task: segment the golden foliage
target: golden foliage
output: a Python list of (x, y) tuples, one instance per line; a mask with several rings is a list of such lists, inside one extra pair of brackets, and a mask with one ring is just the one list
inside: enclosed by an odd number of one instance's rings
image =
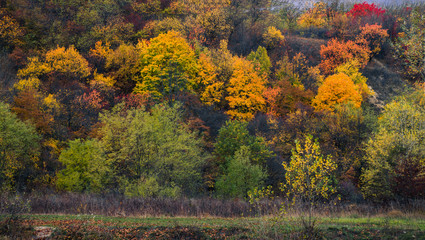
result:
[(48, 94), (43, 100), (44, 105), (50, 109), (58, 109), (60, 108), (60, 104), (57, 100), (54, 94)]
[(296, 139), (296, 145), (292, 152), (290, 163), (283, 162), (282, 164), (286, 172), (285, 176), (286, 184), (282, 186), (282, 190), (287, 190), (287, 195), (294, 198), (292, 199), (301, 198), (306, 200), (312, 205), (319, 197), (328, 198), (330, 194), (335, 193), (336, 189), (332, 184), (332, 179), (331, 177), (333, 173), (337, 168), (337, 164), (332, 161), (331, 156), (323, 157), (320, 151), (320, 147), (317, 141), (313, 141), (313, 136), (308, 136), (301, 142)]
[(229, 81), (227, 89), (228, 95), (226, 99), (229, 105), (229, 109), (226, 113), (234, 119), (246, 121), (252, 119), (255, 113), (264, 109), (265, 104), (265, 100), (262, 94), (265, 89), (266, 80), (260, 77), (256, 72), (252, 63), (244, 58), (234, 57), (233, 72), (232, 76)]
[(27, 78), (20, 80), (14, 84), (14, 88), (17, 90), (22, 91), (32, 89), (38, 89), (40, 86), (41, 82), (39, 78), (35, 77), (30, 77), (28, 78)]
[(35, 78), (47, 73), (51, 72), (53, 70), (51, 66), (45, 62), (40, 60), (38, 57), (31, 57), (33, 58), (28, 58), (28, 63), (26, 67), (18, 71), (17, 75), (20, 79), (29, 78)]
[(319, 87), (317, 96), (313, 100), (313, 104), (317, 110), (333, 110), (335, 105), (348, 102), (352, 102), (355, 106), (359, 108), (361, 106), (362, 98), (361, 94), (359, 93), (358, 89), (350, 78), (350, 77), (343, 73), (339, 73), (330, 76), (326, 78), (321, 86)]
[(367, 82), (367, 78), (360, 73), (359, 70), (359, 65), (356, 60), (355, 60), (348, 62), (338, 67), (337, 66), (336, 72), (339, 73), (343, 73), (350, 77), (351, 79), (357, 87), (361, 94), (363, 98), (364, 99), (375, 94), (373, 90), (370, 89), (366, 82)]
[(109, 87), (113, 87), (116, 82), (116, 81), (113, 77), (107, 76), (106, 76), (103, 74), (99, 74), (95, 71), (93, 75), (94, 75), (94, 77), (92, 81), (91, 80), (90, 85), (95, 86), (95, 85), (99, 85)]
[(67, 50), (65, 47), (59, 47), (53, 50), (48, 51), (45, 56), (46, 63), (56, 72), (68, 75), (73, 75), (77, 77), (84, 78), (89, 76), (91, 71), (89, 67), (87, 60), (76, 50), (74, 46), (71, 45)]
[(276, 47), (280, 45), (284, 42), (285, 39), (283, 35), (280, 30), (272, 26), (269, 26), (266, 31), (263, 35), (263, 39), (265, 46), (271, 49)]
[(107, 41), (104, 45), (102, 41), (98, 41), (95, 43), (95, 47), (94, 49), (90, 49), (90, 55), (94, 57), (96, 57), (102, 59), (106, 58), (107, 56), (111, 54), (112, 50), (110, 49), (110, 45)]
[(19, 45), (18, 46), (22, 44), (22, 42), (21, 38), (23, 37), (24, 33), (23, 29), (20, 26), (18, 22), (14, 19), (8, 16), (4, 10), (0, 8), (0, 39), (9, 44), (15, 45)]
[(199, 59), (199, 70), (197, 80), (197, 91), (199, 95), (202, 102), (208, 105), (212, 105), (216, 103), (220, 103), (222, 99), (223, 95), (224, 87), (224, 83), (217, 80), (216, 71), (214, 66), (209, 58), (206, 54), (200, 54)]
[(318, 28), (323, 27), (327, 24), (326, 5), (324, 2), (318, 2), (314, 4), (314, 7), (309, 9), (303, 14), (298, 18), (298, 25), (303, 28), (320, 27)]
[(16, 89), (21, 90), (31, 87), (37, 89), (40, 84), (40, 77), (53, 72), (63, 74), (66, 76), (81, 78), (89, 77), (91, 71), (89, 64), (85, 58), (80, 55), (73, 45), (67, 49), (61, 47), (48, 51), (45, 55), (44, 60), (40, 60), (38, 57), (28, 58), (29, 62), (26, 67), (18, 71), (18, 76), (20, 80), (15, 86)]
[(195, 53), (188, 43), (178, 32), (171, 31), (165, 34), (161, 34), (157, 37), (152, 39), (150, 43), (139, 43), (142, 47), (140, 51), (140, 74), (138, 79), (136, 79), (136, 86), (133, 91), (136, 93), (149, 94), (155, 98), (160, 98), (166, 95), (170, 96), (180, 91), (192, 90), (195, 83), (195, 79), (198, 68)]

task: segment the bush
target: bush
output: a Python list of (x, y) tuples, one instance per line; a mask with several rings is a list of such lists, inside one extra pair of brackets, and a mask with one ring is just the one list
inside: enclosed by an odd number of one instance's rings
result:
[(57, 187), (70, 191), (85, 192), (83, 191), (95, 192), (99, 192), (104, 189), (107, 177), (111, 172), (110, 161), (107, 161), (100, 142), (96, 140), (81, 141), (80, 138), (70, 142), (70, 148), (63, 150), (58, 160), (67, 167), (57, 174)]
[(216, 184), (216, 188), (218, 195), (226, 197), (238, 198), (247, 197), (247, 192), (253, 190), (262, 186), (264, 181), (266, 177), (266, 174), (261, 167), (257, 165), (251, 164), (250, 159), (252, 154), (248, 146), (242, 146), (235, 154), (235, 156), (230, 160), (228, 168), (226, 170), (226, 174), (221, 176), (218, 180)]
[(24, 218), (22, 214), (30, 212), (31, 209), (29, 200), (25, 200), (20, 196), (18, 195), (14, 197), (9, 199), (6, 196), (1, 199), (0, 208), (0, 213), (4, 214), (5, 216), (4, 220), (0, 221), (0, 236), (9, 236), (18, 239), (22, 239), (30, 237), (31, 232), (31, 228), (22, 224)]

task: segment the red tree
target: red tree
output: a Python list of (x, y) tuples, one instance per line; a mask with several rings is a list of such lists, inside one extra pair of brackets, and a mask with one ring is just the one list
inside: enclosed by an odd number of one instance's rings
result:
[(373, 24), (374, 23), (381, 23), (384, 19), (385, 10), (376, 6), (374, 3), (370, 4), (366, 2), (365, 2), (361, 4), (355, 4), (351, 10), (347, 13), (347, 16), (351, 18), (355, 21), (362, 25), (366, 24), (367, 23)]

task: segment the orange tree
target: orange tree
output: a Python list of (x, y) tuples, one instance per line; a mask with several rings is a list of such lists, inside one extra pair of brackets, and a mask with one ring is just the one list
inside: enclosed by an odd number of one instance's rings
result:
[(207, 105), (219, 104), (223, 98), (224, 88), (224, 83), (218, 80), (216, 70), (217, 72), (217, 67), (213, 64), (211, 58), (206, 55), (205, 53), (201, 53), (198, 61), (199, 65), (199, 69), (196, 80), (195, 90), (199, 95), (202, 102)]
[(326, 46), (322, 46), (320, 53), (322, 60), (319, 66), (324, 74), (327, 75), (334, 73), (335, 68), (356, 58), (360, 68), (365, 67), (368, 62), (370, 57), (371, 51), (368, 47), (366, 47), (362, 44), (358, 44), (352, 41), (340, 41), (336, 39), (331, 39)]
[(369, 45), (369, 49), (371, 50), (373, 54), (378, 54), (381, 50), (381, 46), (386, 38), (389, 37), (388, 32), (386, 29), (382, 29), (382, 25), (374, 24), (370, 25), (366, 23), (366, 25), (362, 27), (360, 27), (360, 35), (358, 36), (358, 40), (365, 39)]

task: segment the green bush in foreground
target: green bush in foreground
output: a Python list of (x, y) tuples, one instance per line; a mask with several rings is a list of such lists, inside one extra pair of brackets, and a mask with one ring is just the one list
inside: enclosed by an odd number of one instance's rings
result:
[(242, 146), (239, 151), (236, 152), (234, 157), (230, 160), (229, 165), (224, 175), (220, 176), (216, 184), (216, 191), (219, 196), (235, 198), (242, 198), (247, 197), (248, 191), (252, 191), (253, 189), (261, 187), (267, 175), (259, 165), (255, 165), (250, 162), (251, 157), (252, 153), (247, 146)]
[[(16, 115), (11, 112), (8, 105), (0, 101), (0, 190), (10, 190), (22, 187), (32, 178), (30, 171), (35, 168), (40, 152), (40, 147), (39, 145), (40, 137), (37, 133), (35, 127), (29, 124), (25, 123), (18, 119)], [(21, 186), (16, 186), (18, 184)]]
[(61, 170), (57, 175), (57, 187), (68, 191), (81, 192), (100, 192), (105, 188), (108, 174), (111, 174), (111, 166), (110, 161), (107, 160), (100, 142), (96, 140), (91, 140), (83, 141), (79, 139), (69, 142), (69, 148), (63, 151), (58, 160), (65, 165), (65, 169)]
[(124, 112), (119, 106), (101, 115), (101, 121), (103, 125), (101, 132), (102, 136), (101, 141), (107, 154), (106, 159), (112, 162), (113, 174), (113, 181), (122, 192), (128, 196), (158, 197), (170, 197), (174, 198), (184, 195), (193, 195), (199, 192), (201, 180), (201, 169), (207, 157), (203, 151), (201, 139), (184, 125), (180, 110), (180, 103), (170, 107), (165, 105), (155, 105), (151, 111), (140, 109), (131, 109)]

